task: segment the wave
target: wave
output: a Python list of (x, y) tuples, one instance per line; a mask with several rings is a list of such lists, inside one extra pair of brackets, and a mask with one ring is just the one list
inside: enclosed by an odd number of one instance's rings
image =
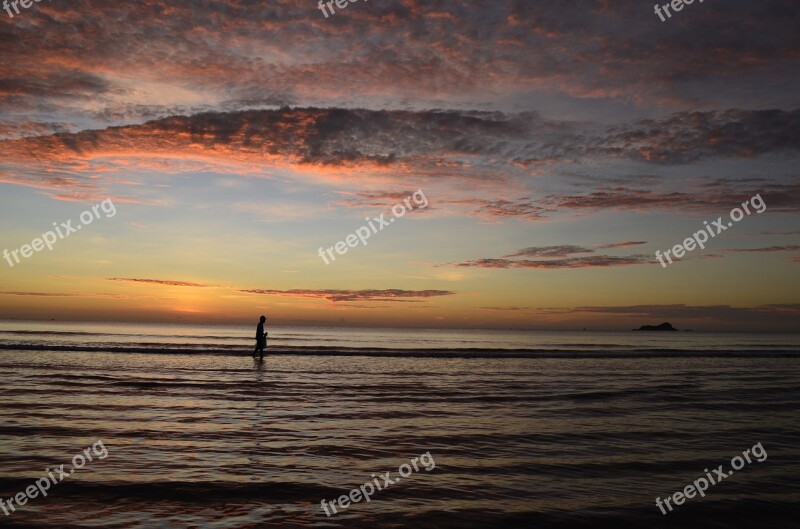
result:
[[(323, 494), (333, 496), (341, 492), (340, 489), (316, 484), (306, 484), (294, 482), (238, 483), (229, 481), (207, 482), (175, 481), (166, 482), (162, 481), (138, 483), (122, 482), (96, 482), (65, 479), (57, 485), (60, 496), (90, 496), (95, 499), (116, 498), (153, 500), (202, 501), (212, 497), (218, 500), (235, 500), (269, 498), (286, 500), (314, 498)], [(33, 479), (6, 478), (0, 480), (0, 490), (23, 490), (32, 483)]]
[[(267, 348), (265, 355), (324, 356), (406, 357), (421, 358), (667, 358), (714, 357), (795, 358), (800, 357), (800, 350), (784, 349), (775, 349), (756, 351), (751, 349), (709, 350), (696, 350), (661, 348), (647, 348), (597, 351), (593, 350), (555, 349), (498, 349), (476, 348), (439, 348), (435, 349), (413, 348), (405, 349), (370, 347), (366, 348), (314, 346), (277, 346)], [(104, 346), (35, 344), (0, 344), (0, 350), (21, 351), (85, 352), (153, 354), (187, 354), (252, 356), (252, 349), (235, 346), (193, 346), (185, 344), (152, 344), (148, 347), (135, 346), (131, 347)]]

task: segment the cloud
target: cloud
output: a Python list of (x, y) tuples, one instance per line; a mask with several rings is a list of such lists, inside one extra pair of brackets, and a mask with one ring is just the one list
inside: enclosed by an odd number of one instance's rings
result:
[(501, 306), (497, 307), (476, 307), (480, 310), (487, 310), (505, 312), (510, 312), (514, 313), (519, 312), (537, 312), (539, 309), (529, 307), (507, 306)]
[(154, 284), (168, 286), (193, 287), (207, 288), (208, 287), (218, 287), (219, 285), (206, 284), (190, 282), (167, 280), (152, 279), (130, 278), (106, 278), (106, 280), (111, 281), (130, 282), (137, 283)]
[(541, 207), (546, 207), (553, 211), (568, 210), (585, 210), (589, 211), (611, 209), (637, 211), (650, 211), (654, 209), (673, 210), (684, 210), (696, 212), (726, 213), (759, 193), (771, 211), (800, 212), (800, 183), (759, 182), (756, 186), (746, 182), (728, 181), (723, 183), (715, 182), (712, 187), (694, 192), (659, 192), (621, 187), (616, 187), (580, 195), (548, 195), (540, 201)]
[(776, 246), (756, 248), (748, 248), (730, 249), (724, 250), (727, 252), (760, 253), (780, 252), (787, 251), (800, 251), (800, 245), (784, 245), (782, 246)]
[(28, 136), (39, 136), (68, 131), (77, 128), (77, 125), (73, 123), (67, 123), (40, 121), (23, 118), (18, 119), (0, 120), (0, 140), (5, 139), (16, 139)]
[(675, 113), (665, 118), (654, 120), (644, 120), (611, 128), (602, 139), (589, 147), (588, 151), (594, 154), (604, 154), (610, 157), (620, 157), (663, 164), (684, 164), (712, 158), (752, 158), (770, 153), (787, 153), (800, 151), (800, 110), (787, 111), (777, 110), (744, 110), (734, 109), (723, 111), (693, 112)]
[[(385, 206), (407, 196), (409, 178), (459, 190), (434, 201), (438, 214), (457, 212), (495, 222), (508, 220), (541, 221), (559, 213), (575, 211), (681, 209), (695, 211), (725, 211), (760, 192), (771, 211), (800, 211), (800, 184), (749, 180), (717, 180), (682, 191), (644, 189), (634, 184), (609, 186), (599, 182), (596, 189), (581, 193), (553, 191), (530, 194), (530, 164), (567, 163), (595, 158), (637, 160), (648, 163), (679, 164), (714, 157), (746, 157), (790, 151), (800, 146), (792, 131), (800, 128), (800, 112), (737, 111), (676, 114), (663, 119), (613, 126), (604, 133), (587, 124), (545, 119), (535, 112), (512, 113), (459, 110), (420, 111), (329, 108), (306, 108), (207, 113), (158, 119), (141, 124), (0, 141), (0, 182), (41, 189), (54, 199), (89, 202), (112, 196), (119, 202), (156, 205), (169, 205), (152, 186), (137, 185), (139, 176), (122, 179), (117, 173), (183, 174), (212, 171), (243, 176), (275, 174), (276, 169), (296, 170), (327, 183), (348, 180), (366, 188), (368, 183), (391, 183), (388, 191), (355, 191), (332, 204), (355, 208)], [(470, 192), (490, 191), (492, 198), (464, 196)]]
[(626, 241), (624, 242), (614, 243), (597, 246), (597, 248), (602, 249), (609, 249), (624, 248), (638, 245), (647, 244), (647, 241)]
[[(3, 25), (4, 53), (0, 106), (4, 113), (25, 111), (70, 114), (80, 120), (98, 114), (109, 121), (153, 114), (149, 107), (192, 107), (207, 101), (224, 110), (256, 105), (354, 105), (365, 102), (377, 107), (391, 100), (408, 106), (434, 108), (437, 103), (486, 102), (492, 106), (516, 97), (526, 103), (538, 96), (560, 93), (578, 101), (611, 101), (619, 105), (667, 105), (684, 109), (692, 104), (764, 107), (794, 101), (799, 43), (795, 5), (785, 0), (729, 0), (724, 6), (695, 6), (692, 13), (665, 24), (634, 0), (561, 1), (557, 10), (544, 3), (516, 0), (492, 3), (400, 0), (361, 3), (328, 19), (306, 0), (281, 0), (269, 3), (224, 1), (180, 4), (163, 0), (122, 4), (114, 0), (74, 0), (66, 4), (42, 3)], [(115, 115), (127, 103), (132, 110)], [(116, 22), (128, 20), (124, 30)]]
[[(459, 267), (493, 268), (506, 269), (510, 268), (541, 269), (600, 268), (644, 264), (652, 264), (652, 258), (644, 255), (616, 256), (601, 255), (575, 256), (577, 254), (594, 254), (594, 249), (573, 245), (557, 245), (555, 246), (527, 247), (507, 255), (502, 258), (485, 258), (465, 261), (453, 264)], [(625, 242), (598, 246), (598, 248), (617, 248), (645, 244), (640, 242)]]
[[(559, 246), (529, 247), (507, 255), (502, 258), (487, 258), (471, 260), (455, 263), (459, 267), (493, 268), (504, 269), (514, 268), (533, 269), (601, 268), (645, 264), (653, 264), (652, 256), (644, 255), (616, 256), (600, 255), (569, 257), (576, 254), (587, 253), (594, 253), (594, 250), (574, 245), (561, 245)], [(800, 245), (785, 245), (760, 248), (729, 249), (725, 252), (743, 252), (762, 253), (792, 251), (800, 251)], [(646, 243), (639, 241), (629, 241), (596, 246), (602, 249), (624, 248)], [(722, 256), (708, 254), (705, 258)], [(541, 258), (539, 259), (517, 259), (519, 258)]]
[(333, 302), (369, 301), (388, 302), (418, 302), (414, 300), (408, 300), (403, 298), (426, 298), (442, 296), (455, 295), (457, 292), (438, 290), (419, 290), (421, 291), (392, 289), (376, 290), (341, 290), (319, 289), (295, 289), (287, 290), (265, 289), (243, 289), (238, 292), (300, 298), (324, 299)]
[[(441, 290), (402, 290), (398, 289), (364, 290), (307, 289), (292, 289), (288, 290), (270, 289), (234, 289), (238, 292), (252, 294), (271, 295), (296, 298), (310, 298), (327, 300), (333, 302), (349, 302), (353, 301), (370, 302), (421, 303), (426, 298), (442, 296), (455, 295), (457, 292)], [(105, 278), (109, 281), (116, 281), (170, 286), (207, 288), (214, 287), (222, 287), (219, 285), (170, 280), (131, 278)]]
[(456, 263), (456, 266), (463, 267), (496, 268), (553, 269), (598, 268), (645, 264), (652, 264), (652, 256), (637, 255), (620, 257), (612, 256), (603, 256), (577, 257), (542, 261), (538, 260), (483, 259), (472, 260)]
[[(525, 147), (532, 129), (549, 127), (533, 113), (505, 114), (492, 112), (446, 111), (415, 112), (304, 108), (223, 113), (217, 112), (159, 119), (142, 124), (0, 141), (0, 181), (47, 190), (56, 198), (107, 193), (116, 173), (145, 172), (176, 174), (206, 171), (242, 175), (274, 174), (276, 168), (300, 169), (310, 176), (326, 180), (370, 178), (399, 180), (414, 172), (428, 178), (493, 182), (506, 180), (521, 169), (508, 165)], [(489, 215), (537, 215), (535, 210), (502, 199), (478, 204)], [(439, 166), (441, 159), (491, 156), (494, 161), (486, 161), (486, 167), (457, 170)], [(134, 195), (129, 198), (141, 203), (154, 203), (153, 199)], [(139, 186), (138, 191), (145, 194), (155, 193), (150, 187)], [(374, 202), (381, 197), (357, 197)]]
[(461, 206), (470, 206), (472, 209), (471, 214), (478, 217), (490, 219), (520, 218), (518, 219), (532, 221), (544, 219), (548, 208), (533, 203), (530, 198), (522, 198), (518, 199), (496, 199), (492, 200), (484, 199), (467, 199), (436, 202), (443, 205), (447, 204)]
[(278, 110), (258, 110), (239, 112), (209, 112), (188, 116), (174, 116), (135, 125), (2, 142), (10, 148), (26, 144), (46, 156), (61, 154), (81, 157), (113, 149), (121, 152), (143, 146), (152, 146), (156, 151), (169, 152), (178, 147), (262, 155), (267, 154), (284, 157), (299, 163), (340, 165), (364, 162), (388, 164), (421, 156), (446, 153), (466, 155), (489, 154), (510, 160), (526, 152), (530, 140), (551, 128), (564, 126), (540, 119), (535, 113), (510, 114), (474, 111), (435, 111), (417, 112), (330, 108), (285, 108)]
[[(601, 135), (576, 130), (577, 124), (547, 120), (532, 112), (514, 114), (474, 111), (377, 111), (358, 109), (285, 108), (278, 110), (256, 110), (240, 112), (209, 112), (188, 116), (173, 116), (137, 125), (1, 141), (0, 152), (11, 162), (75, 162), (103, 156), (144, 153), (183, 157), (190, 154), (254, 161), (266, 156), (298, 164), (343, 166), (370, 164), (378, 167), (403, 162), (422, 166), (477, 156), (485, 158), (484, 163), (497, 166), (574, 160), (601, 156), (611, 159), (622, 158), (666, 164), (681, 164), (712, 157), (747, 158), (772, 152), (788, 152), (800, 149), (800, 124), (800, 111), (736, 111), (677, 114), (664, 119), (620, 125)], [(493, 206), (498, 211), (521, 204), (497, 202)]]
[(409, 190), (405, 191), (364, 191), (360, 192), (340, 191), (339, 194), (349, 198), (335, 203), (337, 205), (361, 208), (366, 207), (381, 207), (394, 204), (400, 202), (404, 199), (410, 197), (416, 190)]
[(507, 258), (522, 257), (536, 257), (545, 258), (566, 257), (573, 254), (586, 253), (593, 253), (593, 250), (571, 245), (562, 245), (560, 246), (530, 247), (518, 251), (512, 254), (503, 256)]

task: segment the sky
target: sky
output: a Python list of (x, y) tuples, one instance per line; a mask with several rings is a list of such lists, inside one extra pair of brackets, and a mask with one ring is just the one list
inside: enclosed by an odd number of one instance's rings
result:
[[(800, 314), (800, 179), (800, 12), (790, 0), (693, 2), (659, 17), (652, 2), (625, 0), (362, 0), (329, 7), (307, 0), (136, 1), (58, 0), (0, 9), (0, 289), (0, 318), (211, 323), (250, 323), (265, 313), (273, 324), (539, 329), (624, 329), (667, 321), (684, 330), (796, 332)], [(703, 245), (674, 249), (703, 230), (711, 234)]]

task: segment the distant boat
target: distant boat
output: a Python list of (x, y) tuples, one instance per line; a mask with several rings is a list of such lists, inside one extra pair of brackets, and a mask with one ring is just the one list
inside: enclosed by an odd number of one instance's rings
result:
[(635, 331), (679, 331), (669, 323), (665, 322), (657, 326), (651, 325), (644, 325), (637, 329), (632, 329)]

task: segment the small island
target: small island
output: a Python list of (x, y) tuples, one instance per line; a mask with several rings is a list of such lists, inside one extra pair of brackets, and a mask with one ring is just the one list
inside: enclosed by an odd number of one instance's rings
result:
[(669, 323), (665, 322), (659, 325), (644, 325), (637, 329), (632, 329), (635, 331), (679, 331)]

